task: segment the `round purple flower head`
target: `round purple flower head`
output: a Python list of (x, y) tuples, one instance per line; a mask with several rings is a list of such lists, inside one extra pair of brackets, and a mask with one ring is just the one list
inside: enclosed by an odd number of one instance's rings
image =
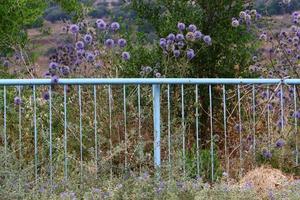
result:
[(168, 40), (173, 41), (175, 40), (176, 36), (172, 33), (170, 33), (167, 37)]
[(43, 93), (43, 99), (47, 101), (48, 99), (49, 101), (50, 95), (48, 91), (47, 91)]
[(165, 48), (167, 44), (167, 42), (165, 38), (161, 38), (160, 41), (160, 46), (161, 48)]
[(188, 32), (186, 35), (186, 39), (189, 41), (193, 41), (195, 37), (193, 32)]
[(99, 19), (96, 21), (97, 28), (100, 30), (105, 30), (107, 26), (107, 24), (103, 21), (105, 20)]
[(22, 103), (22, 99), (18, 96), (17, 95), (14, 99), (14, 104), (17, 105), (21, 105)]
[(236, 28), (237, 27), (240, 25), (239, 21), (237, 19), (233, 19), (235, 20), (232, 20), (232, 27)]
[(195, 39), (198, 40), (202, 38), (202, 33), (199, 31), (195, 31), (194, 34)]
[(123, 48), (127, 45), (127, 41), (124, 39), (122, 38), (118, 40), (118, 43), (119, 47)]
[(155, 77), (157, 78), (161, 78), (161, 73), (157, 72), (156, 74), (155, 72)]
[(90, 52), (86, 54), (86, 58), (88, 62), (93, 62), (95, 59), (95, 55), (92, 53)]
[(77, 34), (79, 31), (79, 26), (77, 24), (73, 24), (70, 26), (70, 30), (73, 34)]
[(70, 71), (70, 68), (67, 66), (65, 66), (61, 68), (61, 73), (65, 76), (69, 75)]
[(188, 30), (192, 32), (195, 32), (197, 29), (196, 25), (192, 24), (190, 26), (189, 24)]
[(207, 35), (203, 37), (203, 41), (208, 45), (211, 45), (212, 41), (211, 37)]
[(49, 68), (52, 70), (56, 70), (59, 66), (58, 63), (54, 62), (52, 62), (49, 64)]
[(300, 111), (297, 111), (294, 113), (294, 117), (300, 119)]
[(182, 41), (179, 41), (177, 44), (179, 48), (183, 48), (185, 45), (186, 44)]
[(76, 49), (80, 50), (84, 49), (85, 46), (83, 41), (78, 41), (77, 43), (76, 41), (75, 47), (76, 45)]
[(112, 31), (116, 31), (120, 29), (120, 24), (116, 22), (113, 22), (110, 27), (110, 28)]
[(9, 63), (10, 64), (8, 60), (5, 60), (3, 63), (4, 68), (5, 67), (9, 67)]
[(59, 77), (55, 75), (51, 77), (51, 83), (53, 84), (57, 84), (59, 80)]
[(281, 148), (285, 145), (285, 141), (282, 139), (280, 139), (276, 141), (275, 145), (277, 148)]
[(178, 58), (180, 55), (180, 51), (178, 50), (174, 50), (173, 53), (175, 58)]
[(113, 48), (115, 44), (114, 42), (115, 41), (111, 39), (107, 39), (105, 42), (106, 47), (111, 48)]
[(243, 131), (242, 130), (242, 126), (241, 128), (240, 124), (236, 124), (234, 127), (235, 130), (239, 132)]
[(186, 27), (187, 26), (183, 23), (179, 22), (177, 26), (180, 31), (184, 31)]
[(176, 36), (176, 40), (179, 41), (183, 41), (184, 39), (184, 35), (182, 34), (177, 34)]
[(187, 49), (187, 58), (190, 60), (194, 58), (195, 57), (195, 53), (193, 49), (189, 49), (188, 51)]
[(50, 78), (51, 77), (51, 73), (48, 71), (46, 71), (43, 75), (44, 78)]
[(123, 60), (127, 61), (130, 60), (130, 56), (129, 52), (123, 52), (122, 55)]
[(266, 149), (263, 149), (263, 150), (262, 154), (265, 159), (269, 159), (272, 158), (272, 153)]
[(90, 34), (86, 34), (84, 37), (84, 39), (85, 43), (90, 44), (92, 42), (93, 38)]

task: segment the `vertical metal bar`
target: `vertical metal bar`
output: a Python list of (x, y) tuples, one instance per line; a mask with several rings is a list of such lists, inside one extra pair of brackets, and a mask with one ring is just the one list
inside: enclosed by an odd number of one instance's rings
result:
[(112, 165), (113, 167), (112, 163), (113, 159), (112, 154), (112, 141), (111, 137), (112, 133), (112, 93), (111, 86), (110, 84), (108, 88), (109, 102), (109, 149), (110, 165), (110, 177), (112, 181), (113, 176)]
[(256, 100), (255, 95), (256, 91), (255, 86), (253, 83), (252, 92), (252, 107), (253, 123), (253, 152), (255, 158), (256, 148)]
[(196, 109), (195, 113), (196, 117), (196, 155), (197, 159), (196, 161), (197, 163), (196, 162), (197, 170), (197, 177), (200, 177), (200, 163), (199, 146), (199, 107), (198, 102), (199, 104), (198, 95), (198, 85), (196, 85), (195, 92), (195, 97)]
[(167, 124), (168, 128), (168, 157), (169, 171), (169, 175), (170, 177), (172, 172), (171, 155), (171, 119), (170, 102), (170, 84), (168, 84), (167, 87), (167, 101), (168, 117), (168, 126)]
[(123, 85), (123, 104), (124, 108), (123, 106), (124, 122), (124, 126), (125, 142), (125, 171), (127, 171), (128, 167), (128, 145), (127, 147), (128, 142), (127, 127), (127, 118), (126, 101), (126, 85)]
[[(19, 158), (22, 159), (22, 114), (21, 116), (22, 110), (22, 106), (20, 102), (19, 107), (18, 116), (19, 122), (18, 126), (19, 132)], [(18, 86), (18, 95), (20, 99), (22, 99), (21, 96), (21, 86)]]
[(50, 165), (50, 182), (51, 188), (52, 190), (53, 182), (53, 167), (52, 160), (53, 162), (52, 155), (52, 87), (50, 84), (49, 89), (49, 149)]
[(284, 122), (285, 124), (284, 119), (284, 112), (283, 97), (283, 86), (281, 83), (280, 88), (280, 100), (281, 114), (281, 133), (283, 133), (284, 127)]
[(34, 123), (34, 152), (35, 168), (35, 181), (37, 184), (38, 178), (38, 172), (37, 174), (38, 166), (38, 149), (37, 144), (38, 146), (37, 130), (37, 123), (36, 119), (37, 121), (36, 110), (36, 87), (37, 86), (33, 85), (33, 97), (34, 113), (33, 121)]
[(268, 137), (268, 150), (270, 150), (272, 141), (271, 140), (270, 122), (270, 93), (269, 84), (267, 87), (267, 121)]
[(7, 126), (6, 128), (7, 124), (7, 120), (6, 118), (7, 106), (6, 91), (6, 87), (5, 85), (3, 89), (4, 89), (3, 93), (4, 91), (4, 97), (3, 95), (4, 101), (4, 123), (3, 121), (4, 125), (3, 129), (4, 139), (4, 147), (5, 159), (6, 161), (7, 153)]
[(294, 102), (294, 121), (295, 137), (295, 152), (296, 150), (295, 154), (296, 158), (295, 157), (296, 166), (298, 166), (299, 159), (298, 156), (298, 127), (297, 127), (298, 125), (296, 113), (297, 111), (297, 94), (296, 85), (293, 86)]
[(227, 145), (228, 141), (226, 140), (228, 139), (227, 132), (227, 116), (226, 112), (227, 114), (226, 99), (226, 88), (224, 84), (223, 87), (223, 118), (224, 130), (224, 134), (225, 142), (224, 140), (225, 151), (226, 167), (226, 172), (228, 177), (229, 175), (229, 161)]
[(94, 132), (95, 148), (94, 146), (95, 150), (95, 160), (96, 174), (96, 178), (98, 178), (98, 146), (97, 129), (98, 129), (97, 124), (98, 126), (97, 119), (97, 89), (95, 84), (93, 88), (94, 90)]
[(242, 130), (241, 113), (241, 101), (240, 90), (240, 86), (238, 83), (238, 91), (237, 89), (238, 95), (238, 117), (239, 123), (238, 127), (240, 147), (239, 150), (240, 148), (240, 176), (242, 176), (243, 172), (242, 170), (243, 166), (243, 161), (242, 154), (243, 150), (242, 143)]
[[(142, 138), (141, 133), (141, 98), (140, 83), (138, 86), (138, 129), (139, 143), (141, 147)], [(140, 160), (139, 163), (140, 163), (139, 165), (140, 175), (142, 170), (142, 165), (140, 161), (143, 160), (142, 159), (142, 151), (140, 148), (139, 157)]]
[(80, 139), (80, 181), (82, 185), (83, 182), (83, 143), (82, 122), (82, 106), (81, 89), (81, 85), (78, 85), (78, 91), (79, 107), (79, 117)]
[(210, 149), (211, 159), (211, 180), (213, 183), (214, 179), (214, 144), (213, 127), (213, 111), (212, 106), (213, 108), (212, 101), (212, 87), (213, 86), (209, 85), (209, 99), (210, 105), (209, 103), (210, 115), (210, 129), (211, 145)]
[(154, 85), (152, 86), (153, 94), (153, 114), (154, 132), (154, 163), (155, 167), (157, 170), (157, 175), (160, 176), (161, 159), (160, 150), (161, 150), (160, 147), (160, 85)]
[(185, 117), (184, 100), (184, 86), (185, 85), (181, 84), (181, 107), (182, 123), (182, 144), (183, 160), (183, 168), (184, 178), (186, 175), (186, 160), (185, 143)]
[(65, 181), (67, 181), (68, 177), (68, 166), (67, 168), (68, 163), (67, 148), (67, 94), (66, 96), (67, 91), (67, 87), (68, 86), (64, 85), (64, 171)]

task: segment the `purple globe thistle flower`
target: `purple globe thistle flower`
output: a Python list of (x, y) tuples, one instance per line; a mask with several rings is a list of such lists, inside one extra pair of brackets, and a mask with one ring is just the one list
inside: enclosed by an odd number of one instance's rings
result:
[(262, 99), (263, 98), (267, 98), (268, 95), (266, 91), (263, 91), (261, 94)]
[(55, 70), (59, 67), (58, 63), (54, 62), (51, 62), (49, 65), (49, 69), (54, 70)]
[(195, 31), (194, 34), (194, 36), (196, 40), (200, 40), (202, 37), (202, 33), (199, 31)]
[(176, 40), (179, 41), (183, 41), (184, 39), (184, 35), (182, 34), (177, 34), (176, 36)]
[(260, 35), (259, 39), (265, 41), (267, 41), (267, 35), (268, 34), (264, 33)]
[(45, 91), (42, 96), (43, 96), (43, 99), (47, 101), (48, 100), (50, 99), (50, 95), (48, 91)]
[(161, 48), (165, 48), (167, 44), (167, 42), (165, 38), (161, 38), (160, 41), (160, 46)]
[(59, 81), (59, 77), (56, 75), (55, 75), (51, 77), (51, 83), (53, 84), (57, 84)]
[(170, 33), (167, 37), (167, 39), (171, 41), (175, 41), (176, 37), (173, 33)]
[(193, 49), (189, 49), (188, 51), (187, 49), (187, 57), (190, 61), (191, 60), (195, 57), (195, 53)]
[(78, 43), (77, 41), (75, 45), (76, 49), (80, 50), (83, 49), (84, 49), (85, 46), (83, 41), (78, 41)]
[(130, 60), (131, 56), (130, 56), (129, 52), (123, 52), (122, 55), (123, 60), (127, 61)]
[(210, 36), (207, 35), (203, 37), (203, 41), (208, 45), (211, 45), (212, 44), (212, 40)]
[(95, 56), (92, 52), (88, 52), (86, 55), (86, 58), (88, 62), (94, 62), (95, 58)]
[(156, 74), (155, 72), (155, 77), (157, 78), (161, 78), (161, 73), (157, 72)]
[(179, 41), (177, 44), (179, 48), (183, 48), (185, 45), (186, 44), (182, 41)]
[(177, 28), (181, 31), (184, 31), (186, 27), (186, 25), (184, 23), (180, 22), (177, 24)]
[(88, 34), (87, 33), (84, 37), (84, 39), (85, 43), (89, 44), (92, 43), (93, 38), (92, 35)]
[(180, 56), (180, 51), (178, 50), (174, 50), (173, 53), (174, 57), (177, 58)]
[(262, 154), (265, 159), (269, 159), (272, 158), (272, 154), (269, 150), (265, 149), (264, 148)]
[(234, 129), (236, 130), (234, 131), (241, 132), (242, 130), (242, 126), (239, 124), (235, 124)]
[(236, 19), (232, 20), (232, 24), (231, 22), (232, 27), (236, 28), (237, 27), (240, 25), (239, 21)]
[(77, 24), (73, 24), (70, 26), (70, 30), (73, 34), (77, 34), (79, 31), (79, 26)]
[(3, 66), (5, 67), (9, 67), (10, 64), (8, 60), (4, 60), (6, 61), (3, 61)]
[(44, 78), (50, 78), (51, 77), (51, 73), (48, 71), (46, 71), (43, 75)]
[(101, 69), (104, 65), (102, 61), (100, 61), (95, 64), (96, 69)]
[(69, 75), (70, 71), (70, 68), (67, 66), (65, 66), (61, 68), (61, 73), (65, 76)]
[(120, 24), (116, 22), (114, 22), (110, 25), (110, 29), (113, 31), (116, 31), (120, 29)]
[(105, 42), (106, 47), (111, 48), (113, 48), (115, 44), (113, 39), (107, 39)]
[(85, 50), (81, 49), (79, 50), (77, 50), (76, 53), (78, 57), (83, 57), (85, 53)]
[(127, 45), (127, 41), (124, 39), (122, 38), (118, 40), (118, 43), (119, 47), (123, 48)]
[(103, 21), (105, 20), (99, 19), (96, 21), (96, 24), (98, 29), (104, 31), (102, 30), (106, 30), (107, 24)]
[(17, 105), (21, 105), (22, 103), (22, 99), (18, 96), (17, 95), (14, 99), (14, 104)]
[(245, 19), (247, 14), (246, 12), (242, 11), (241, 11), (239, 15), (239, 16), (241, 19)]
[(280, 128), (281, 128), (285, 125), (285, 121), (283, 119), (283, 122), (280, 118), (277, 122), (277, 126)]
[(285, 145), (285, 141), (282, 139), (278, 139), (280, 140), (277, 140), (275, 144), (276, 148), (281, 148)]
[(192, 32), (188, 32), (186, 35), (186, 39), (189, 41), (194, 41), (195, 37), (194, 38), (194, 33)]
[(189, 31), (191, 32), (195, 32), (197, 30), (197, 26), (193, 24), (190, 24), (188, 28)]

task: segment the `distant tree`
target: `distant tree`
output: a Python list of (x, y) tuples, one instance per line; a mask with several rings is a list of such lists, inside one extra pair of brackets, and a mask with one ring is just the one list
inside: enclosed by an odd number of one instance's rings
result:
[(74, 18), (75, 20), (83, 16), (81, 11), (82, 5), (78, 0), (18, 0), (16, 4), (16, 0), (0, 0), (0, 11), (1, 15), (0, 20), (0, 53), (5, 55), (7, 53), (18, 47), (18, 48), (22, 48), (26, 44), (27, 38), (26, 27), (30, 26), (40, 19), (43, 14), (45, 9), (51, 4), (55, 3), (59, 5), (64, 10), (69, 13), (73, 13)]

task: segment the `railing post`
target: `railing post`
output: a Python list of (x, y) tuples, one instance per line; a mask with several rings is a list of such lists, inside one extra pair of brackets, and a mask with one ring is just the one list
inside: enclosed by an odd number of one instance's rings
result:
[(161, 158), (160, 151), (161, 153), (160, 144), (160, 85), (156, 84), (154, 85), (152, 85), (153, 97), (153, 115), (154, 133), (154, 163), (157, 173), (158, 177), (160, 176)]

